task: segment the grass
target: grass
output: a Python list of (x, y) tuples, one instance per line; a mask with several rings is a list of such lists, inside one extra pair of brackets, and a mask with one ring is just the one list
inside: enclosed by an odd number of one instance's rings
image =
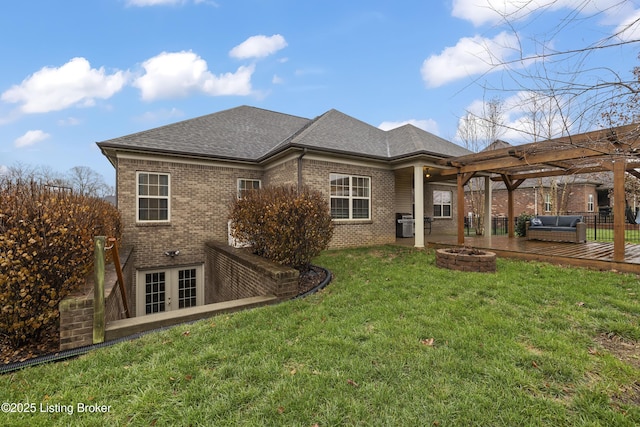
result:
[[(493, 425), (613, 425), (640, 425), (639, 364), (620, 360), (598, 342), (611, 336), (624, 341), (640, 341), (640, 285), (634, 276), (498, 259), (498, 274), (462, 273), (435, 268), (433, 252), (397, 247), (380, 247), (326, 252), (316, 262), (334, 272), (335, 280), (321, 293), (305, 299), (214, 318), (182, 326), (94, 352), (71, 361), (30, 368), (0, 377), (1, 402), (36, 403), (36, 414), (0, 413), (1, 425), (291, 425), (295, 426), (378, 425)], [(42, 413), (39, 405), (73, 405), (80, 403), (112, 406), (107, 413)]]

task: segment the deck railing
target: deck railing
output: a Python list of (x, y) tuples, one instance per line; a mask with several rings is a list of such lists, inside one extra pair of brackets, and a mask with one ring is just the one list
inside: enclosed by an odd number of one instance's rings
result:
[[(595, 212), (573, 212), (569, 215), (582, 215), (584, 221), (587, 225), (587, 241), (594, 241), (612, 242), (614, 233), (613, 228), (613, 214), (608, 212), (599, 213)], [(640, 224), (636, 223), (636, 218), (639, 216), (634, 213), (627, 212), (625, 219), (625, 241), (629, 243), (640, 243)], [(492, 217), (492, 235), (508, 235), (508, 218), (503, 216), (495, 217)], [(465, 218), (465, 234), (468, 236), (475, 234), (475, 229), (467, 218)], [(511, 219), (517, 224), (518, 217)]]

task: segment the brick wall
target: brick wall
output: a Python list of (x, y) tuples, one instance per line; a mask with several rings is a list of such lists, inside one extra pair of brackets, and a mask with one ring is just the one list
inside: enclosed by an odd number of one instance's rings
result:
[(371, 178), (371, 220), (365, 221), (356, 221), (350, 220), (334, 221), (334, 235), (330, 244), (331, 248), (377, 245), (395, 243), (395, 179), (394, 172), (386, 169), (303, 158), (303, 184), (321, 191), (329, 202), (330, 194), (330, 173), (340, 173), (354, 175), (367, 176)]
[[(86, 284), (82, 288), (66, 298), (59, 303), (60, 323), (60, 350), (65, 350), (93, 344), (94, 285), (94, 277), (92, 272), (87, 278)], [(117, 281), (114, 263), (105, 265), (105, 322), (122, 319), (126, 317), (123, 303)], [(121, 251), (120, 260), (126, 287), (130, 289), (133, 265), (130, 261), (132, 251), (130, 248)], [(132, 294), (128, 294), (127, 298), (130, 306), (133, 298)]]
[(281, 300), (289, 299), (297, 294), (297, 288), (299, 272), (292, 268), (282, 266), (271, 262), (261, 257), (252, 254), (249, 250), (230, 247), (224, 242), (213, 242), (206, 243), (208, 284), (209, 290), (207, 304), (227, 301), (256, 296), (274, 295)]
[[(205, 242), (209, 240), (227, 240), (227, 224), (230, 204), (237, 194), (237, 180), (241, 178), (250, 179), (263, 179), (263, 173), (259, 169), (226, 167), (203, 164), (181, 163), (166, 161), (127, 159), (119, 158), (118, 163), (117, 183), (118, 187), (118, 207), (122, 217), (124, 239), (126, 244), (135, 247), (134, 262), (136, 269), (167, 268), (185, 265), (205, 264)], [(136, 175), (138, 171), (170, 174), (170, 222), (165, 224), (145, 224), (136, 222)], [(171, 257), (163, 255), (166, 250), (180, 250), (179, 256)], [(205, 301), (208, 298), (205, 285)], [(137, 292), (134, 285), (132, 296)]]
[[(562, 214), (566, 214), (574, 212), (587, 212), (588, 195), (593, 195), (594, 208), (594, 212), (598, 212), (598, 198), (595, 185), (579, 183), (581, 184), (568, 184), (564, 205), (562, 202), (564, 185), (560, 183), (559, 187), (555, 193), (549, 188), (537, 188), (529, 187), (519, 188), (514, 191), (514, 215), (517, 216), (523, 213), (533, 214), (536, 212), (541, 215), (545, 215), (545, 198), (546, 194), (551, 194), (552, 203), (556, 204)], [(506, 216), (508, 212), (508, 193), (506, 189), (494, 189), (492, 192), (492, 212), (494, 216)], [(466, 202), (466, 213), (471, 211), (468, 194), (467, 193)]]

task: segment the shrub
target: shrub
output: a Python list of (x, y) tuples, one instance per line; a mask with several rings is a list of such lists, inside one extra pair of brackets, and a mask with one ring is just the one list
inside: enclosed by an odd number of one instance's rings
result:
[(116, 208), (105, 201), (50, 189), (36, 184), (14, 183), (5, 182), (0, 185), (0, 333), (6, 335), (10, 342), (17, 347), (28, 342), (36, 343), (42, 333), (58, 319), (58, 303), (84, 282), (93, 262), (93, 236), (100, 235), (119, 237), (120, 219)]
[(326, 199), (320, 192), (306, 188), (299, 191), (294, 186), (266, 188), (249, 192), (241, 199), (236, 200), (232, 203), (230, 218), (233, 224), (232, 236), (240, 241), (250, 243), (256, 254), (281, 264), (290, 266), (303, 271), (308, 269), (312, 258), (328, 247), (333, 231), (329, 206)]
[(515, 232), (517, 236), (524, 237), (526, 234), (526, 221), (528, 221), (535, 216), (532, 215), (527, 213), (521, 213), (518, 217), (516, 221)]

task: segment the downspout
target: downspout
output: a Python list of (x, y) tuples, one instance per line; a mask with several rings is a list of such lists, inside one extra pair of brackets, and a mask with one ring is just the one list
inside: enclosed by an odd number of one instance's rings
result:
[(302, 188), (303, 184), (302, 173), (302, 158), (306, 155), (307, 151), (307, 148), (303, 148), (303, 151), (298, 158), (297, 162), (298, 172), (298, 181), (297, 186), (299, 192)]

